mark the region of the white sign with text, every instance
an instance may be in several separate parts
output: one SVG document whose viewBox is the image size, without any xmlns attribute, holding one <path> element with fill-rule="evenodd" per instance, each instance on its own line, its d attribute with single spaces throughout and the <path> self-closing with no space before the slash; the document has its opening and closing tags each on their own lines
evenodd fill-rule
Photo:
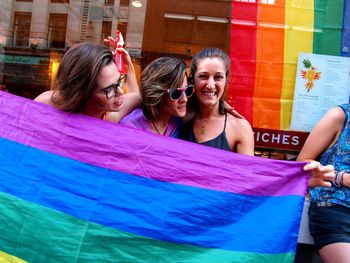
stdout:
<svg viewBox="0 0 350 263">
<path fill-rule="evenodd" d="M 299 56 L 296 77 L 291 124 L 291 130 L 309 132 L 314 126 L 330 108 L 349 102 L 350 88 L 350 58 L 345 57 L 300 53 Z"/>
</svg>

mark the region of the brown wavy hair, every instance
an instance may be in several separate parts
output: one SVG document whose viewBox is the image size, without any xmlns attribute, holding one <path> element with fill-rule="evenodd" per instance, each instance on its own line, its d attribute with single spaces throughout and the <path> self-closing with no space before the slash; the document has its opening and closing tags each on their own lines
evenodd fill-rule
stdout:
<svg viewBox="0 0 350 263">
<path fill-rule="evenodd" d="M 59 109 L 70 112 L 80 112 L 96 88 L 97 83 L 97 79 L 102 69 L 107 65 L 114 62 L 112 52 L 106 47 L 102 45 L 84 42 L 75 45 L 68 50 L 64 55 L 58 70 L 57 76 L 55 82 L 55 87 L 52 99 L 54 106 Z"/>
<path fill-rule="evenodd" d="M 161 57 L 151 62 L 143 71 L 141 75 L 140 80 L 141 85 L 140 90 L 142 101 L 142 107 L 144 115 L 147 119 L 151 120 L 155 120 L 158 118 L 160 110 L 162 103 L 162 99 L 163 95 L 167 90 L 179 88 L 182 84 L 186 76 L 187 67 L 186 63 L 181 59 L 174 57 Z"/>
</svg>

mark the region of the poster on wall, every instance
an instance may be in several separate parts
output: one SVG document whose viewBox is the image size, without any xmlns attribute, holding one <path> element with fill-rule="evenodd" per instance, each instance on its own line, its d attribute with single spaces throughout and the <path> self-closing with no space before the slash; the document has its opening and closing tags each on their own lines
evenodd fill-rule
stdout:
<svg viewBox="0 0 350 263">
<path fill-rule="evenodd" d="M 346 57 L 331 56 L 314 54 L 300 53 L 299 55 L 296 76 L 291 124 L 291 130 L 309 132 L 329 109 L 338 105 L 349 102 L 350 88 L 350 58 Z"/>
</svg>

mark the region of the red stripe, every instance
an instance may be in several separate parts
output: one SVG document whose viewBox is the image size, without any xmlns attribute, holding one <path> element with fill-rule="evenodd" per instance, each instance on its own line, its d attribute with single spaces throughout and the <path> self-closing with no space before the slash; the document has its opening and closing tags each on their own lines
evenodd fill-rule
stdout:
<svg viewBox="0 0 350 263">
<path fill-rule="evenodd" d="M 232 6 L 231 34 L 230 37 L 230 56 L 232 65 L 231 68 L 231 79 L 228 88 L 228 102 L 246 118 L 251 124 L 253 117 L 253 99 L 255 82 L 256 66 L 256 40 L 257 28 L 256 24 L 257 18 L 257 12 L 258 4 L 256 3 L 239 2 L 233 1 Z"/>
</svg>

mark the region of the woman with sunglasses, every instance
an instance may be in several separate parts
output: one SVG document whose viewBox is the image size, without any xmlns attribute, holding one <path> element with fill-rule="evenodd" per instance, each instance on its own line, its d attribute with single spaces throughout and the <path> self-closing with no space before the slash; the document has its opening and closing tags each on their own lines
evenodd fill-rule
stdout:
<svg viewBox="0 0 350 263">
<path fill-rule="evenodd" d="M 188 85 L 186 72 L 188 67 L 181 59 L 173 57 L 162 57 L 150 63 L 143 71 L 140 78 L 141 88 L 140 90 L 142 103 L 142 109 L 137 109 L 121 120 L 120 124 L 125 124 L 137 128 L 165 136 L 178 137 L 178 128 L 182 123 L 180 118 L 184 117 L 186 114 L 187 98 L 193 94 L 193 85 Z"/>
<path fill-rule="evenodd" d="M 230 71 L 230 59 L 222 50 L 215 48 L 205 48 L 200 51 L 192 58 L 191 65 L 191 76 L 195 89 L 191 104 L 196 114 L 191 120 L 183 125 L 179 138 L 213 147 L 243 154 L 254 155 L 254 139 L 252 130 L 248 121 L 242 118 L 235 117 L 235 116 L 226 112 L 223 98 L 225 94 Z"/>
<path fill-rule="evenodd" d="M 79 113 L 106 120 L 117 122 L 140 104 L 140 98 L 137 83 L 133 66 L 129 55 L 122 47 L 117 51 L 124 52 L 127 59 L 127 66 L 128 70 L 127 75 L 121 75 L 117 70 L 112 52 L 106 46 L 85 42 L 74 45 L 68 50 L 63 57 L 57 74 L 54 90 L 47 91 L 39 95 L 35 100 L 52 106 L 58 109 L 74 113 Z M 124 95 L 123 89 L 126 83 L 128 78 L 128 93 Z"/>
</svg>

